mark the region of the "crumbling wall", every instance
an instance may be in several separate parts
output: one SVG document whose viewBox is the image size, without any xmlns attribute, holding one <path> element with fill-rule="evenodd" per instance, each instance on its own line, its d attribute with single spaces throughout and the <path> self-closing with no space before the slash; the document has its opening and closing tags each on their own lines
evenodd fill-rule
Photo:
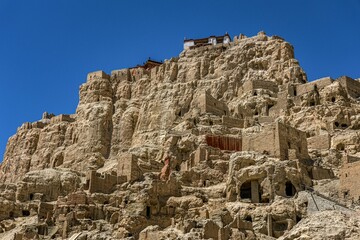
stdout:
<svg viewBox="0 0 360 240">
<path fill-rule="evenodd" d="M 121 82 L 124 81 L 131 81 L 131 77 L 130 70 L 128 69 L 122 69 L 118 70 L 113 70 L 111 73 L 111 78 L 114 79 L 115 79 Z"/>
<path fill-rule="evenodd" d="M 321 134 L 323 135 L 318 135 L 308 138 L 307 139 L 307 144 L 309 149 L 325 150 L 330 149 L 331 139 L 329 134 Z"/>
<path fill-rule="evenodd" d="M 342 167 L 340 170 L 340 197 L 344 198 L 345 199 L 350 199 L 356 201 L 360 200 L 360 190 L 359 186 L 360 176 L 360 158 L 358 157 L 353 156 L 345 155 L 343 160 L 344 162 Z"/>
<path fill-rule="evenodd" d="M 299 130 L 290 126 L 277 122 L 276 125 L 276 139 L 275 141 L 279 143 L 278 147 L 279 151 L 279 155 L 276 156 L 280 158 L 281 159 L 289 159 L 290 155 L 289 152 L 291 149 L 295 150 L 295 157 L 299 159 L 305 159 L 309 158 L 308 151 L 306 135 L 306 133 Z"/>
<path fill-rule="evenodd" d="M 244 128 L 244 119 L 235 118 L 227 116 L 222 116 L 222 124 L 228 127 Z"/>
<path fill-rule="evenodd" d="M 242 150 L 245 151 L 255 151 L 261 153 L 265 153 L 274 156 L 278 155 L 279 149 L 276 148 L 278 148 L 278 144 L 276 144 L 275 139 L 275 124 L 267 125 L 267 126 L 259 132 L 247 134 L 243 134 L 242 139 Z"/>
<path fill-rule="evenodd" d="M 253 81 L 248 81 L 243 84 L 242 88 L 240 88 L 239 92 L 239 96 L 243 94 L 248 92 L 252 92 L 254 95 L 254 91 L 257 89 L 263 89 L 271 91 L 275 93 L 277 93 L 279 89 L 278 90 L 278 86 L 275 82 L 262 80 L 251 80 Z"/>
<path fill-rule="evenodd" d="M 279 122 L 265 126 L 260 132 L 252 133 L 243 135 L 243 151 L 256 151 L 256 152 L 269 154 L 271 156 L 277 157 L 282 160 L 289 159 L 290 156 L 300 159 L 304 159 L 308 158 L 308 154 L 306 137 L 306 133 L 286 125 Z M 295 154 L 292 155 L 289 154 L 290 150 Z"/>
<path fill-rule="evenodd" d="M 104 71 L 100 70 L 101 71 L 97 71 L 89 73 L 88 73 L 87 77 L 87 81 L 91 81 L 91 80 L 100 78 L 104 79 L 108 79 L 109 81 L 110 77 L 110 76 L 105 73 Z"/>
<path fill-rule="evenodd" d="M 211 96 L 209 93 L 205 92 L 204 93 L 200 95 L 200 96 L 197 100 L 197 104 L 200 109 L 201 113 L 202 114 L 207 113 L 211 113 L 219 116 L 228 115 L 229 115 L 229 110 L 227 106 L 224 102 L 219 101 Z"/>
<path fill-rule="evenodd" d="M 334 80 L 329 77 L 325 77 L 305 84 L 297 85 L 296 88 L 296 95 L 299 96 L 314 91 L 315 89 L 320 90 L 327 86 L 331 84 Z"/>
<path fill-rule="evenodd" d="M 118 164 L 118 175 L 121 176 L 126 176 L 126 181 L 133 181 L 140 178 L 142 174 L 142 173 L 139 167 L 138 166 L 137 161 L 134 155 L 130 153 L 121 153 L 119 157 Z"/>
<path fill-rule="evenodd" d="M 360 82 L 356 81 L 355 80 L 351 78 L 346 76 L 339 77 L 341 78 L 336 79 L 346 91 L 350 97 L 356 98 L 360 97 Z"/>
<path fill-rule="evenodd" d="M 88 189 L 90 193 L 101 192 L 99 193 L 104 193 L 108 194 L 114 191 L 114 187 L 118 184 L 124 183 L 126 180 L 126 178 L 121 176 L 118 177 L 116 174 L 102 174 L 98 173 L 94 170 L 88 173 L 88 178 L 89 184 Z"/>
</svg>

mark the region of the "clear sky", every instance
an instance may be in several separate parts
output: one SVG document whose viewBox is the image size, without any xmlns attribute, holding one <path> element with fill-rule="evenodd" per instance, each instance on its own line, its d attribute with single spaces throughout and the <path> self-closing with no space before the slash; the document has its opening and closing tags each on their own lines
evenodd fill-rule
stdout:
<svg viewBox="0 0 360 240">
<path fill-rule="evenodd" d="M 295 46 L 295 56 L 311 80 L 326 76 L 337 77 L 345 75 L 355 78 L 360 78 L 360 0 L 324 0 L 280 1 L 258 0 L 254 1 L 174 0 L 64 0 L 58 1 L 52 0 L 0 0 L 0 105 L 1 109 L 0 128 L 0 159 L 2 159 L 7 140 L 23 122 L 32 122 L 40 119 L 44 111 L 56 114 L 67 114 L 74 113 L 78 102 L 78 90 L 80 85 L 85 82 L 87 73 L 101 69 L 108 73 L 112 70 L 130 67 L 143 62 L 149 57 L 159 60 L 168 59 L 179 54 L 182 50 L 184 37 L 190 38 L 205 37 L 211 35 L 221 35 L 227 32 L 232 36 L 242 33 L 250 37 L 262 30 L 269 35 L 279 35 Z"/>
</svg>

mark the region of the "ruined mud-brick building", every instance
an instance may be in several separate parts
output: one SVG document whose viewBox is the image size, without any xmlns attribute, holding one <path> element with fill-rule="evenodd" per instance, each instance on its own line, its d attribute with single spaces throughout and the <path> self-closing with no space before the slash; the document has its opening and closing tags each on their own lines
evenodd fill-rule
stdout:
<svg viewBox="0 0 360 240">
<path fill-rule="evenodd" d="M 85 83 L 80 86 L 79 103 L 74 114 L 55 115 L 45 112 L 39 121 L 24 123 L 9 140 L 0 170 L 0 239 L 143 239 L 301 239 L 305 238 L 322 239 L 360 239 L 358 212 L 360 192 L 358 187 L 360 155 L 360 80 L 344 76 L 337 79 L 326 77 L 310 82 L 294 56 L 294 48 L 283 39 L 260 32 L 257 36 L 247 37 L 242 34 L 231 39 L 229 34 L 184 40 L 184 49 L 178 56 L 164 62 L 151 60 L 137 66 L 113 71 L 109 74 L 102 71 L 89 72 Z"/>
</svg>

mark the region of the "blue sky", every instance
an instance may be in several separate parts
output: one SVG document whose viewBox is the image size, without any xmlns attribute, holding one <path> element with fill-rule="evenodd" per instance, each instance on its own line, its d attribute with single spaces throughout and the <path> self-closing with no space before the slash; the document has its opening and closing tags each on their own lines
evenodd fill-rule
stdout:
<svg viewBox="0 0 360 240">
<path fill-rule="evenodd" d="M 7 140 L 24 121 L 32 122 L 40 119 L 43 112 L 62 113 L 74 113 L 78 102 L 78 90 L 80 85 L 86 81 L 86 73 L 101 69 L 108 73 L 112 70 L 129 67 L 143 62 L 149 57 L 160 60 L 168 59 L 179 54 L 182 50 L 182 42 L 185 37 L 192 38 L 223 34 L 227 31 L 232 36 L 242 33 L 250 37 L 263 30 L 269 35 L 279 35 L 294 45 L 296 57 L 311 80 L 326 76 L 337 77 L 345 75 L 355 78 L 360 78 L 360 0 L 334 1 L 277 1 L 259 0 L 255 1 L 173 0 L 162 1 L 118 0 L 64 0 L 60 1 L 42 0 L 0 0 L 0 104 L 1 109 L 0 128 L 0 160 L 4 152 Z"/>
</svg>

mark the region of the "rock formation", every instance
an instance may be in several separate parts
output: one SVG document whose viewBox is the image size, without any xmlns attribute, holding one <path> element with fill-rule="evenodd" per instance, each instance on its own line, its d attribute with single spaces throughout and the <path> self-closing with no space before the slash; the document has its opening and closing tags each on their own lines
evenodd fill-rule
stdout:
<svg viewBox="0 0 360 240">
<path fill-rule="evenodd" d="M 360 233 L 358 212 L 360 192 L 358 188 L 360 161 L 360 81 L 345 76 L 335 80 L 328 77 L 310 82 L 294 56 L 293 47 L 281 38 L 260 32 L 257 36 L 248 38 L 241 35 L 230 42 L 189 47 L 177 57 L 159 63 L 112 71 L 110 75 L 100 71 L 89 73 L 86 82 L 80 88 L 80 99 L 75 114 L 55 116 L 45 112 L 41 120 L 31 123 L 24 123 L 9 140 L 0 170 L 0 239 L 207 239 L 360 239 Z"/>
</svg>

